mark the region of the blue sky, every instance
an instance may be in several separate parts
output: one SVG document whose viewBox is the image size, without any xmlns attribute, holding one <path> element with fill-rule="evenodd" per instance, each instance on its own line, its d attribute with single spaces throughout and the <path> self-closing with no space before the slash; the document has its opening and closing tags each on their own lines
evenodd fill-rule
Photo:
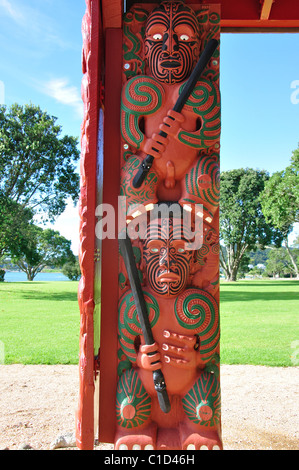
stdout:
<svg viewBox="0 0 299 470">
<path fill-rule="evenodd" d="M 264 169 L 271 173 L 282 170 L 289 164 L 292 151 L 298 147 L 299 138 L 299 34 L 221 34 L 221 76 L 222 116 L 221 171 L 244 167 Z M 0 103 L 10 106 L 14 102 L 25 104 L 31 102 L 57 117 L 64 133 L 79 137 L 82 118 L 81 85 L 81 51 L 82 47 L 81 24 L 85 9 L 85 0 L 0 0 Z M 65 212 L 57 221 L 54 227 L 73 242 L 73 250 L 77 254 L 78 238 L 78 210 L 70 205 Z"/>
</svg>

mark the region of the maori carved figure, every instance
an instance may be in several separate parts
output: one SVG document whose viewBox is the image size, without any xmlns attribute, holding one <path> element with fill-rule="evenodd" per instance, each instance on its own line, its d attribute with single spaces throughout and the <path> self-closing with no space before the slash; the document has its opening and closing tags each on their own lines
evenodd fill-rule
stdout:
<svg viewBox="0 0 299 470">
<path fill-rule="evenodd" d="M 124 18 L 124 71 L 121 113 L 122 154 L 121 195 L 126 197 L 128 229 L 144 226 L 144 233 L 132 241 L 137 266 L 154 339 L 154 344 L 145 344 L 130 284 L 122 258 L 120 257 L 118 330 L 119 338 L 119 357 L 116 405 L 117 430 L 114 444 L 117 449 L 221 449 L 220 383 L 219 378 L 219 276 L 218 267 L 219 241 L 218 218 L 219 178 L 220 100 L 218 82 L 218 51 L 216 51 L 180 113 L 172 110 L 199 58 L 209 38 L 219 38 L 219 14 L 216 7 L 187 5 L 182 1 L 162 1 L 158 6 L 134 5 Z M 158 369 L 163 371 L 170 402 L 170 410 L 167 414 L 160 409 L 153 381 L 153 371 Z M 142 185 L 134 188 L 133 179 L 147 154 L 154 156 L 154 162 Z M 178 204 L 180 211 L 166 215 L 151 210 L 164 204 Z M 194 248 L 190 242 L 195 235 L 191 228 L 202 231 L 201 244 Z M 183 215 L 188 212 L 192 220 L 189 233 L 186 228 Z"/>
</svg>

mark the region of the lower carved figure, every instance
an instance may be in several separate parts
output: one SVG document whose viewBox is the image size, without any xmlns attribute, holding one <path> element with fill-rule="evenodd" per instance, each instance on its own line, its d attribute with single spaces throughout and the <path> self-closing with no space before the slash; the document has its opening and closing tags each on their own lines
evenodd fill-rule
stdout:
<svg viewBox="0 0 299 470">
<path fill-rule="evenodd" d="M 202 268 L 202 259 L 198 257 L 198 251 L 187 250 L 189 240 L 182 236 L 182 220 L 171 218 L 150 220 L 145 238 L 138 249 L 137 264 L 142 266 L 145 274 L 143 291 L 155 343 L 145 346 L 132 292 L 130 289 L 126 289 L 119 302 L 119 380 L 117 390 L 116 410 L 118 427 L 115 444 L 116 449 L 221 449 L 220 425 L 219 346 L 219 321 L 218 304 L 211 293 L 192 285 L 192 281 Z M 171 406 L 170 412 L 166 414 L 161 411 L 155 391 L 152 372 L 161 368 L 164 375 Z"/>
</svg>

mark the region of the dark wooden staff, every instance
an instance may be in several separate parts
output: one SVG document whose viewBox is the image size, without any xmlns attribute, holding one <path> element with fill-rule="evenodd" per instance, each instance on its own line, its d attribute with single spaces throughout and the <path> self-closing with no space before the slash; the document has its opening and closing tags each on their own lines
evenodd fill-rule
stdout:
<svg viewBox="0 0 299 470">
<path fill-rule="evenodd" d="M 196 84 L 216 49 L 218 45 L 218 41 L 215 39 L 211 39 L 207 44 L 205 48 L 200 57 L 198 62 L 185 85 L 177 101 L 174 106 L 173 110 L 177 112 L 181 112 L 185 104 L 192 92 Z M 141 164 L 139 169 L 133 180 L 133 188 L 139 188 L 142 184 L 150 169 L 155 158 L 152 155 L 148 154 Z M 167 137 L 167 133 L 160 131 L 159 135 L 165 138 Z"/>
<path fill-rule="evenodd" d="M 154 340 L 149 319 L 145 301 L 134 257 L 132 245 L 127 233 L 124 239 L 119 239 L 120 248 L 123 257 L 130 283 L 140 324 L 146 345 L 150 345 L 154 343 Z M 168 413 L 171 409 L 164 378 L 162 371 L 159 369 L 153 372 L 153 377 L 155 389 L 157 393 L 159 404 L 161 409 L 164 413 Z M 152 355 L 156 353 L 155 352 L 150 354 Z"/>
</svg>

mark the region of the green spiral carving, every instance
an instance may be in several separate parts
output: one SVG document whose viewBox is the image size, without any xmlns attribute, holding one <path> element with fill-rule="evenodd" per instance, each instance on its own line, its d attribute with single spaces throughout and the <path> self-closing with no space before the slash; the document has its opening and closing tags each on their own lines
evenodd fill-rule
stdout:
<svg viewBox="0 0 299 470">
<path fill-rule="evenodd" d="M 200 130 L 195 132 L 181 131 L 178 136 L 180 141 L 194 148 L 208 148 L 218 140 L 220 136 L 221 125 L 220 116 L 220 94 L 217 85 L 210 81 L 211 80 L 202 79 L 197 84 L 186 103 L 184 108 L 188 109 L 198 115 L 201 119 L 202 124 Z M 180 93 L 185 85 L 185 84 L 181 86 Z"/>
<path fill-rule="evenodd" d="M 217 207 L 219 203 L 220 191 L 220 171 L 218 163 L 212 158 L 208 156 L 197 159 L 198 160 L 195 167 L 186 175 L 185 179 L 186 189 L 189 195 L 190 200 L 192 195 L 213 206 Z M 198 181 L 201 175 L 207 175 L 210 179 L 211 183 L 207 187 L 201 186 Z"/>
<path fill-rule="evenodd" d="M 219 314 L 218 305 L 214 297 L 207 292 L 196 288 L 189 288 L 177 297 L 175 304 L 175 315 L 178 322 L 182 327 L 192 331 L 199 336 L 200 342 L 200 353 L 203 361 L 208 362 L 218 346 L 220 333 L 219 328 Z"/>
<path fill-rule="evenodd" d="M 122 94 L 121 107 L 121 129 L 122 135 L 128 144 L 138 149 L 144 137 L 144 136 L 139 127 L 139 121 L 140 117 L 152 114 L 161 108 L 165 93 L 164 89 L 160 83 L 154 78 L 145 76 L 135 76 L 125 84 Z"/>
<path fill-rule="evenodd" d="M 135 338 L 142 334 L 139 320 L 135 306 L 135 302 L 131 291 L 127 291 L 121 298 L 119 302 L 119 320 L 118 322 L 119 338 L 120 345 L 124 353 L 131 362 L 136 362 L 136 351 L 134 345 Z M 159 306 L 157 300 L 150 294 L 144 291 L 144 295 L 147 309 L 148 311 L 150 323 L 152 328 L 157 323 L 159 316 Z"/>
</svg>

